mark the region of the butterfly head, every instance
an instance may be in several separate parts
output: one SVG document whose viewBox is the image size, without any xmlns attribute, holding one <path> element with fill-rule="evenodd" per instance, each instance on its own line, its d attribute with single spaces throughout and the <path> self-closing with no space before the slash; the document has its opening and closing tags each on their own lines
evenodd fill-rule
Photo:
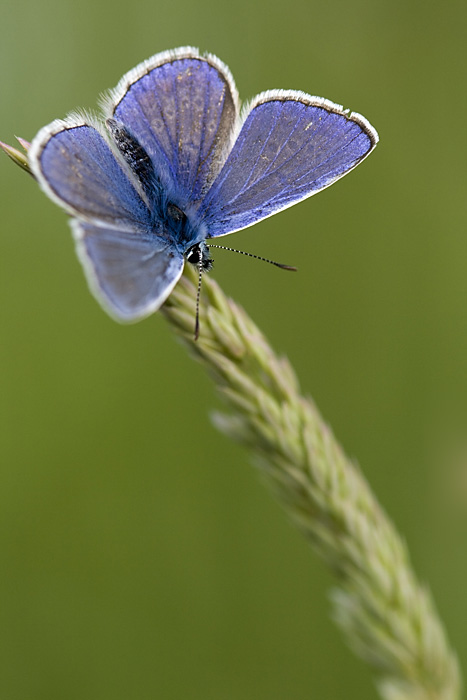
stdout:
<svg viewBox="0 0 467 700">
<path fill-rule="evenodd" d="M 185 253 L 185 259 L 190 263 L 201 269 L 203 271 L 210 271 L 213 266 L 213 261 L 210 255 L 208 246 L 202 241 L 191 246 Z"/>
</svg>

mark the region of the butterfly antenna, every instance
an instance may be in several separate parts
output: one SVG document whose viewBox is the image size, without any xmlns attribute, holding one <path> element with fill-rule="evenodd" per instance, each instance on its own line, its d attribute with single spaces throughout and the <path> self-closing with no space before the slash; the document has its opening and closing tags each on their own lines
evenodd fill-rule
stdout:
<svg viewBox="0 0 467 700">
<path fill-rule="evenodd" d="M 260 256 L 243 251 L 224 246 L 212 244 L 206 244 L 208 248 L 212 248 L 211 247 L 225 250 L 245 255 L 274 265 L 282 269 L 293 271 L 297 271 L 296 267 L 283 264 L 274 261 L 261 256 Z"/>
<path fill-rule="evenodd" d="M 199 314 L 200 300 L 201 288 L 203 269 L 203 264 L 202 254 L 199 250 L 198 269 L 199 270 L 196 303 L 195 329 L 194 334 L 194 340 L 197 341 L 199 337 L 200 324 L 199 321 Z"/>
</svg>

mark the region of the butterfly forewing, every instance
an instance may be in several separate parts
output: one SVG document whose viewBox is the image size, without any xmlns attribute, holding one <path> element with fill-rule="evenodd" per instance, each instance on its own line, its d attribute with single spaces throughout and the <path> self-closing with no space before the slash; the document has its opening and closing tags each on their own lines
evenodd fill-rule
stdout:
<svg viewBox="0 0 467 700">
<path fill-rule="evenodd" d="M 74 219 L 72 226 L 79 256 L 85 270 L 91 290 L 105 309 L 116 319 L 125 322 L 137 321 L 155 311 L 166 299 L 181 275 L 184 263 L 183 257 L 170 242 L 153 235 L 147 235 L 95 225 Z"/>
<path fill-rule="evenodd" d="M 202 204 L 199 213 L 207 225 L 209 237 L 220 236 L 251 225 L 325 188 L 355 167 L 376 146 L 377 134 L 361 116 L 344 112 L 338 106 L 321 99 L 303 96 L 299 93 L 278 93 L 258 97 L 246 117 L 232 151 Z"/>
</svg>

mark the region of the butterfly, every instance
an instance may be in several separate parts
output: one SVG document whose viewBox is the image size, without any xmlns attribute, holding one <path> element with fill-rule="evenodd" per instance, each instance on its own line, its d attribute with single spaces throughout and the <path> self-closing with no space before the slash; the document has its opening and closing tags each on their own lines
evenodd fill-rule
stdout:
<svg viewBox="0 0 467 700">
<path fill-rule="evenodd" d="M 378 143 L 378 134 L 365 118 L 330 101 L 298 91 L 272 90 L 258 94 L 240 110 L 238 94 L 230 71 L 215 55 L 200 55 L 197 49 L 186 47 L 157 54 L 128 72 L 102 101 L 103 119 L 76 113 L 43 127 L 33 140 L 28 155 L 31 169 L 43 191 L 70 215 L 77 252 L 93 294 L 106 311 L 119 322 L 137 321 L 156 311 L 168 297 L 182 274 L 185 260 L 196 265 L 200 273 L 211 269 L 210 241 L 250 226 L 324 189 L 358 165 Z"/>
</svg>

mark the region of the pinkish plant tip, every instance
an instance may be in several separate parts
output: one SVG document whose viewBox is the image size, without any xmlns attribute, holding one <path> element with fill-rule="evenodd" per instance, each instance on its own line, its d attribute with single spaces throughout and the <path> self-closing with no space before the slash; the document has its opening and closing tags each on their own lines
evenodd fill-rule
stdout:
<svg viewBox="0 0 467 700">
<path fill-rule="evenodd" d="M 21 137 L 15 136 L 17 137 L 15 137 L 20 144 L 24 150 L 24 151 L 28 152 L 29 149 L 31 145 L 30 142 L 27 141 Z"/>
<path fill-rule="evenodd" d="M 11 146 L 0 141 L 0 147 L 9 157 L 12 161 L 24 170 L 34 177 L 30 169 L 28 160 L 27 155 L 15 148 Z M 28 142 L 23 139 L 18 138 L 18 140 L 21 145 L 26 152 L 30 145 Z"/>
</svg>

